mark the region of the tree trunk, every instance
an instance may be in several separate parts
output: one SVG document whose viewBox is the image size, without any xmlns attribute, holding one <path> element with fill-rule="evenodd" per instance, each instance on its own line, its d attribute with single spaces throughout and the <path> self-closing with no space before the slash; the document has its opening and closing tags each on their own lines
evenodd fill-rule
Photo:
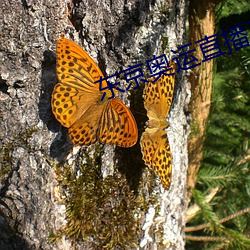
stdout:
<svg viewBox="0 0 250 250">
<path fill-rule="evenodd" d="M 55 65 L 55 44 L 62 34 L 80 44 L 97 62 L 104 74 L 108 76 L 126 69 L 130 65 L 145 63 L 155 55 L 160 55 L 187 43 L 186 29 L 187 15 L 187 4 L 184 0 L 174 1 L 64 1 L 0 0 L 0 56 L 1 60 L 0 71 L 0 118 L 0 145 L 1 149 L 0 162 L 1 196 L 0 249 L 105 249 L 184 249 L 184 243 L 187 155 L 187 134 L 188 128 L 184 110 L 188 103 L 189 93 L 185 72 L 181 71 L 177 76 L 173 103 L 169 118 L 170 128 L 167 130 L 173 158 L 173 167 L 172 182 L 169 192 L 163 189 L 158 178 L 142 163 L 139 143 L 128 149 L 98 144 L 87 147 L 73 147 L 68 139 L 67 130 L 59 125 L 51 111 L 51 93 L 57 81 Z M 144 130 L 146 118 L 142 97 L 143 82 L 138 90 L 127 92 L 119 97 L 129 105 L 138 123 L 139 137 Z"/>
<path fill-rule="evenodd" d="M 190 13 L 189 17 L 190 29 L 190 41 L 192 44 L 189 50 L 196 49 L 196 50 L 193 54 L 201 63 L 201 65 L 195 67 L 189 77 L 189 80 L 191 84 L 191 90 L 192 96 L 190 102 L 189 109 L 191 114 L 192 124 L 191 131 L 188 142 L 189 163 L 187 183 L 188 193 L 188 204 L 192 195 L 191 190 L 195 187 L 197 176 L 202 158 L 202 151 L 204 142 L 206 125 L 210 110 L 212 89 L 213 70 L 213 59 L 203 62 L 204 58 L 199 46 L 199 43 L 195 45 L 195 42 L 210 36 L 214 35 L 215 17 L 215 8 L 219 0 L 215 0 L 200 2 L 202 1 L 190 0 Z"/>
</svg>

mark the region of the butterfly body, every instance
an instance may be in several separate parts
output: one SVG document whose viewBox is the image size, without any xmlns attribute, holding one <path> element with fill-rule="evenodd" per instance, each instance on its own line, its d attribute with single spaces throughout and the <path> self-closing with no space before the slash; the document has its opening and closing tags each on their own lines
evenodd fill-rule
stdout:
<svg viewBox="0 0 250 250">
<path fill-rule="evenodd" d="M 163 75 L 155 82 L 150 82 L 146 83 L 143 96 L 145 109 L 147 110 L 147 115 L 149 119 L 147 123 L 147 127 L 143 133 L 141 137 L 140 144 L 144 162 L 149 167 L 154 169 L 159 176 L 162 184 L 165 189 L 169 189 L 171 181 L 172 166 L 172 162 L 170 148 L 167 135 L 165 130 L 169 125 L 166 119 L 167 115 L 168 115 L 172 100 L 174 85 L 174 76 L 172 75 L 167 76 Z M 170 73 L 174 73 L 173 69 Z"/>
<path fill-rule="evenodd" d="M 164 119 L 150 119 L 147 123 L 147 128 L 150 129 L 156 129 L 160 128 L 161 129 L 166 129 L 169 125 L 167 121 L 165 120 L 167 119 L 162 118 Z"/>
<path fill-rule="evenodd" d="M 113 95 L 108 88 L 104 100 L 101 101 L 103 94 L 99 89 L 99 84 L 94 82 L 104 77 L 100 69 L 83 49 L 73 42 L 64 38 L 60 38 L 57 44 L 57 73 L 59 82 L 55 87 L 52 96 L 52 110 L 57 120 L 68 129 L 69 135 L 72 142 L 76 145 L 90 145 L 98 141 L 108 144 L 114 144 L 123 147 L 131 147 L 136 143 L 138 136 L 137 128 L 135 120 L 130 110 L 117 98 L 107 99 Z M 107 83 L 103 81 L 104 87 L 107 87 Z M 114 90 L 115 95 L 118 90 Z"/>
</svg>

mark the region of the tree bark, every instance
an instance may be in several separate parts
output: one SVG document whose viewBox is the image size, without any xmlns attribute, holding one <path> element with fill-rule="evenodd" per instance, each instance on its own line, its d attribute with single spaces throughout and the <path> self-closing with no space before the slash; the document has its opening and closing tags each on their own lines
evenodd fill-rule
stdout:
<svg viewBox="0 0 250 250">
<path fill-rule="evenodd" d="M 189 17 L 190 29 L 190 41 L 192 44 L 189 50 L 196 49 L 193 55 L 197 58 L 201 65 L 195 67 L 189 77 L 189 80 L 191 84 L 191 90 L 192 96 L 190 101 L 189 110 L 191 115 L 192 123 L 191 131 L 188 142 L 189 162 L 187 185 L 189 191 L 188 194 L 188 202 L 189 204 L 192 194 L 191 190 L 195 187 L 197 176 L 202 158 L 202 152 L 205 135 L 206 125 L 210 110 L 212 89 L 213 70 L 213 59 L 203 62 L 204 58 L 198 42 L 196 45 L 195 42 L 201 40 L 206 36 L 208 37 L 214 35 L 215 29 L 215 10 L 216 4 L 220 1 L 214 0 L 202 2 L 201 1 L 191 0 L 190 3 L 190 13 Z"/>
<path fill-rule="evenodd" d="M 184 249 L 185 241 L 184 237 L 185 217 L 187 154 L 187 141 L 188 127 L 184 110 L 187 106 L 189 98 L 189 86 L 186 81 L 185 71 L 178 73 L 176 77 L 175 95 L 169 117 L 170 126 L 167 130 L 173 157 L 173 167 L 172 182 L 169 192 L 161 187 L 159 179 L 142 163 L 139 143 L 128 149 L 124 149 L 98 144 L 88 147 L 73 147 L 68 138 L 66 129 L 61 127 L 51 112 L 51 93 L 57 81 L 55 66 L 55 44 L 62 34 L 80 44 L 98 63 L 105 75 L 111 75 L 125 69 L 130 65 L 145 63 L 155 55 L 160 55 L 187 43 L 186 29 L 187 13 L 187 4 L 184 0 L 174 1 L 82 1 L 65 1 L 1 0 L 0 5 L 0 100 L 1 104 L 0 115 L 0 164 L 1 196 L 0 249 L 101 249 L 105 247 L 112 249 Z M 144 129 L 146 118 L 142 97 L 143 82 L 140 88 L 120 96 L 125 103 L 129 104 L 137 122 L 140 136 Z"/>
</svg>

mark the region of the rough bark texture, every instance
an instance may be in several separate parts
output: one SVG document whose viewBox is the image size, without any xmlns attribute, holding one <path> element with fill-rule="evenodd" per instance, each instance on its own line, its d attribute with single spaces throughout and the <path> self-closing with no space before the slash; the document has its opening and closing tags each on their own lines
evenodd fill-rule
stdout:
<svg viewBox="0 0 250 250">
<path fill-rule="evenodd" d="M 50 103 L 52 90 L 57 81 L 55 66 L 55 45 L 58 38 L 63 34 L 82 45 L 89 54 L 97 60 L 104 74 L 109 75 L 125 69 L 130 65 L 145 63 L 155 55 L 160 55 L 187 43 L 186 34 L 187 3 L 183 0 L 175 1 L 66 1 L 0 0 L 0 104 L 0 143 L 1 151 L 0 160 L 1 168 L 0 177 L 1 181 L 0 192 L 1 197 L 0 210 L 0 249 L 102 249 L 107 246 L 111 249 L 184 249 L 184 242 L 187 156 L 187 138 L 188 128 L 184 111 L 189 99 L 188 85 L 185 80 L 185 71 L 177 74 L 174 99 L 169 118 L 170 126 L 168 132 L 173 158 L 173 175 L 171 189 L 167 192 L 161 188 L 159 181 L 142 163 L 139 144 L 130 149 L 116 149 L 112 146 L 103 146 L 99 144 L 86 148 L 73 148 L 67 137 L 67 131 L 59 125 L 52 114 Z M 94 200 L 103 211 L 95 219 L 93 214 L 89 220 L 83 221 L 81 232 L 88 230 L 84 227 L 86 221 L 93 220 L 93 231 L 89 230 L 87 235 L 81 234 L 77 236 L 71 231 L 78 222 L 73 215 L 70 205 L 75 203 L 74 197 L 69 198 L 78 186 L 71 187 L 69 183 L 76 185 L 78 178 L 71 182 L 69 171 L 78 176 L 80 164 L 87 164 L 89 168 L 84 176 L 91 174 L 92 169 L 102 170 L 96 183 L 106 177 L 101 183 L 114 185 L 101 187 L 91 194 L 90 204 L 84 203 L 88 208 Z M 121 97 L 125 103 L 129 103 L 138 123 L 139 135 L 143 132 L 146 116 L 139 113 L 143 110 L 142 98 L 143 82 L 138 91 L 132 91 L 128 99 L 127 93 Z M 123 211 L 117 211 L 115 216 L 106 217 L 105 210 L 113 214 L 116 207 L 122 207 L 125 203 Z M 96 197 L 102 189 L 111 194 L 107 197 Z M 86 190 L 76 190 L 82 195 L 79 204 L 89 191 L 85 185 Z M 56 242 L 49 241 L 52 233 L 59 234 Z M 75 222 L 73 226 L 68 225 L 66 220 L 73 218 Z M 105 228 L 110 228 L 110 234 L 105 234 Z M 101 239 L 99 230 L 107 237 Z M 92 212 L 83 209 L 84 215 Z M 130 215 L 128 224 L 125 215 Z M 134 202 L 139 196 L 140 202 Z M 70 215 L 66 216 L 66 208 Z"/>
<path fill-rule="evenodd" d="M 187 186 L 190 191 L 195 187 L 197 175 L 202 157 L 202 152 L 205 134 L 206 124 L 210 109 L 212 88 L 213 68 L 213 60 L 202 62 L 204 58 L 199 46 L 199 44 L 195 44 L 195 42 L 201 40 L 206 36 L 210 36 L 214 35 L 214 23 L 216 1 L 200 1 L 192 0 L 190 3 L 190 13 L 189 17 L 190 31 L 190 41 L 192 44 L 189 50 L 196 49 L 194 56 L 201 62 L 201 65 L 195 67 L 189 77 L 189 80 L 191 84 L 191 90 L 192 96 L 190 101 L 189 110 L 191 114 L 192 124 L 191 132 L 189 138 L 188 144 L 189 158 L 189 166 L 188 171 Z M 189 202 L 192 194 L 189 191 L 188 198 Z"/>
</svg>

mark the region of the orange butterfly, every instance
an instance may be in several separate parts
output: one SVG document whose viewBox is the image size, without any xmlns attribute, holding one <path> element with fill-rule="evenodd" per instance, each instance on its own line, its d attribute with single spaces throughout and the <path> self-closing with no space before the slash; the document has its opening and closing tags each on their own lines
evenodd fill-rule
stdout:
<svg viewBox="0 0 250 250">
<path fill-rule="evenodd" d="M 68 131 L 70 138 L 75 145 L 90 145 L 98 141 L 102 143 L 119 145 L 121 147 L 131 147 L 137 142 L 138 136 L 137 126 L 134 118 L 130 110 L 117 98 L 108 99 L 111 95 L 110 89 L 103 101 L 101 99 L 103 94 L 99 89 L 99 84 L 94 82 L 104 77 L 101 71 L 97 65 L 83 49 L 75 43 L 65 38 L 60 38 L 58 42 L 56 51 L 57 55 L 57 73 L 59 82 L 55 87 L 52 96 L 52 110 L 57 120 L 65 127 L 69 128 Z M 106 81 L 102 81 L 103 87 L 107 87 Z M 117 94 L 117 90 L 113 91 Z"/>
<path fill-rule="evenodd" d="M 162 75 L 158 80 L 154 82 L 150 82 L 146 83 L 143 94 L 144 102 L 144 106 L 147 111 L 147 115 L 149 119 L 147 128 L 142 134 L 140 142 L 143 159 L 146 165 L 153 168 L 159 176 L 162 184 L 165 189 L 169 189 L 171 181 L 172 166 L 172 162 L 170 148 L 167 135 L 164 129 L 168 127 L 168 121 L 167 123 L 166 118 L 169 112 L 171 105 L 174 87 L 174 75 Z M 171 61 L 170 66 L 173 70 L 166 72 L 169 74 L 175 73 L 174 72 L 174 63 Z"/>
</svg>

